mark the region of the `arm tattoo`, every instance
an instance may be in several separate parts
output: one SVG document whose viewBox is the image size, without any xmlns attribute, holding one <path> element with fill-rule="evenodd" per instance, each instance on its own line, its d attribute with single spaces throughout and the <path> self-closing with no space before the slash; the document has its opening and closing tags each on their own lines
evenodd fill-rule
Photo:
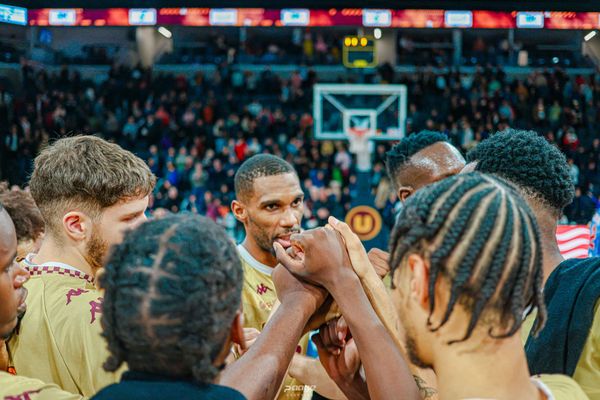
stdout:
<svg viewBox="0 0 600 400">
<path fill-rule="evenodd" d="M 427 382 L 426 382 L 421 378 L 419 376 L 413 375 L 414 378 L 420 393 L 422 399 L 425 400 L 437 398 L 437 392 L 434 388 L 427 386 Z"/>
</svg>

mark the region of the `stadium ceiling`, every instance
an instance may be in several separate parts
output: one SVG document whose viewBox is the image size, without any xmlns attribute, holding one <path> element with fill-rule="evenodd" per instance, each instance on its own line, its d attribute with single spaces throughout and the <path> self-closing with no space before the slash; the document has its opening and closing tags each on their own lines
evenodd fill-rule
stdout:
<svg viewBox="0 0 600 400">
<path fill-rule="evenodd" d="M 450 0 L 398 0 L 394 1 L 388 0 L 331 0 L 277 0 L 277 8 L 365 8 L 408 9 L 434 9 L 477 10 L 520 11 L 600 11 L 600 0 L 573 1 L 523 0 L 516 1 L 508 0 L 464 0 L 460 1 Z M 138 7 L 149 8 L 174 7 L 232 7 L 255 8 L 273 8 L 273 2 L 264 0 L 162 0 L 85 0 L 0 0 L 1 3 L 28 8 L 106 8 L 117 7 L 134 8 Z"/>
</svg>

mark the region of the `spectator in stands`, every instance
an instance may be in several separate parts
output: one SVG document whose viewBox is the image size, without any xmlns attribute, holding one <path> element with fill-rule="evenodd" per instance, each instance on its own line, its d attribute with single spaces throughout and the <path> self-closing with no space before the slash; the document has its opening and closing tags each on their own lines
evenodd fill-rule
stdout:
<svg viewBox="0 0 600 400">
<path fill-rule="evenodd" d="M 356 166 L 344 143 L 320 143 L 311 140 L 312 119 L 307 113 L 312 97 L 312 84 L 323 81 L 312 71 L 299 68 L 286 77 L 269 70 L 254 74 L 241 71 L 242 81 L 232 65 L 224 63 L 214 76 L 199 74 L 188 80 L 182 76 L 152 74 L 141 68 L 112 67 L 107 78 L 97 83 L 84 79 L 70 82 L 70 69 L 60 75 L 51 75 L 28 64 L 24 65 L 23 96 L 15 94 L 2 104 L 8 123 L 0 126 L 0 179 L 23 185 L 31 168 L 30 161 L 47 140 L 66 134 L 71 129 L 82 129 L 84 133 L 99 133 L 138 153 L 160 180 L 165 180 L 177 188 L 183 200 L 193 191 L 199 200 L 203 198 L 203 190 L 220 191 L 220 182 L 226 182 L 232 191 L 232 174 L 246 157 L 265 151 L 282 156 L 297 166 L 301 180 L 310 177 L 319 187 L 330 187 L 335 180 L 342 183 L 341 192 L 355 193 L 349 182 Z M 589 161 L 600 162 L 600 142 L 593 134 L 600 129 L 600 122 L 591 111 L 600 105 L 600 87 L 589 77 L 570 77 L 559 69 L 533 73 L 525 79 L 512 79 L 499 68 L 476 68 L 475 73 L 421 71 L 398 75 L 391 69 L 381 68 L 374 80 L 405 84 L 411 94 L 407 122 L 407 135 L 425 128 L 446 132 L 449 141 L 462 151 L 468 150 L 496 129 L 541 127 L 539 131 L 573 159 L 573 163 L 580 171 L 580 183 L 584 194 L 592 184 L 594 197 L 600 195 L 600 179 Z M 372 160 L 375 166 L 390 145 L 378 146 Z M 313 59 L 321 45 L 317 35 L 312 52 Z M 160 201 L 160 190 L 169 191 L 158 184 L 155 194 Z"/>
</svg>

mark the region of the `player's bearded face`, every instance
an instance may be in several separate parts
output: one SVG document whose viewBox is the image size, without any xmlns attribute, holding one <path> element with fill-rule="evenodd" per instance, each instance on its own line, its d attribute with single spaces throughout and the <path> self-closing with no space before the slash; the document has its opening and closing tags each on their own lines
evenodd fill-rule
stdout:
<svg viewBox="0 0 600 400">
<path fill-rule="evenodd" d="M 108 251 L 109 246 L 102 236 L 99 229 L 95 226 L 92 233 L 91 237 L 86 247 L 86 259 L 89 265 L 96 271 L 102 267 L 102 262 Z"/>
<path fill-rule="evenodd" d="M 258 246 L 265 251 L 267 251 L 274 255 L 273 243 L 278 242 L 285 248 L 290 247 L 289 240 L 291 235 L 300 232 L 300 226 L 299 224 L 289 228 L 283 228 L 277 227 L 274 229 L 270 226 L 266 226 L 260 223 L 260 221 L 250 217 L 249 220 L 250 228 L 253 234 L 255 240 Z"/>
</svg>

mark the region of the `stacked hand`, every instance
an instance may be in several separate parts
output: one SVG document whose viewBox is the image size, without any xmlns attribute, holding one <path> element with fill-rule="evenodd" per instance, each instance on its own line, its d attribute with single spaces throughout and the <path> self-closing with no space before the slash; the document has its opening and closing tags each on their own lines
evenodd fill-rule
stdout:
<svg viewBox="0 0 600 400">
<path fill-rule="evenodd" d="M 354 275 L 351 263 L 346 246 L 340 233 L 329 225 L 325 227 L 306 231 L 300 234 L 292 235 L 290 239 L 293 250 L 287 253 L 279 243 L 274 244 L 278 260 L 288 270 L 296 276 L 304 280 L 324 287 L 328 289 L 345 276 Z"/>
</svg>

